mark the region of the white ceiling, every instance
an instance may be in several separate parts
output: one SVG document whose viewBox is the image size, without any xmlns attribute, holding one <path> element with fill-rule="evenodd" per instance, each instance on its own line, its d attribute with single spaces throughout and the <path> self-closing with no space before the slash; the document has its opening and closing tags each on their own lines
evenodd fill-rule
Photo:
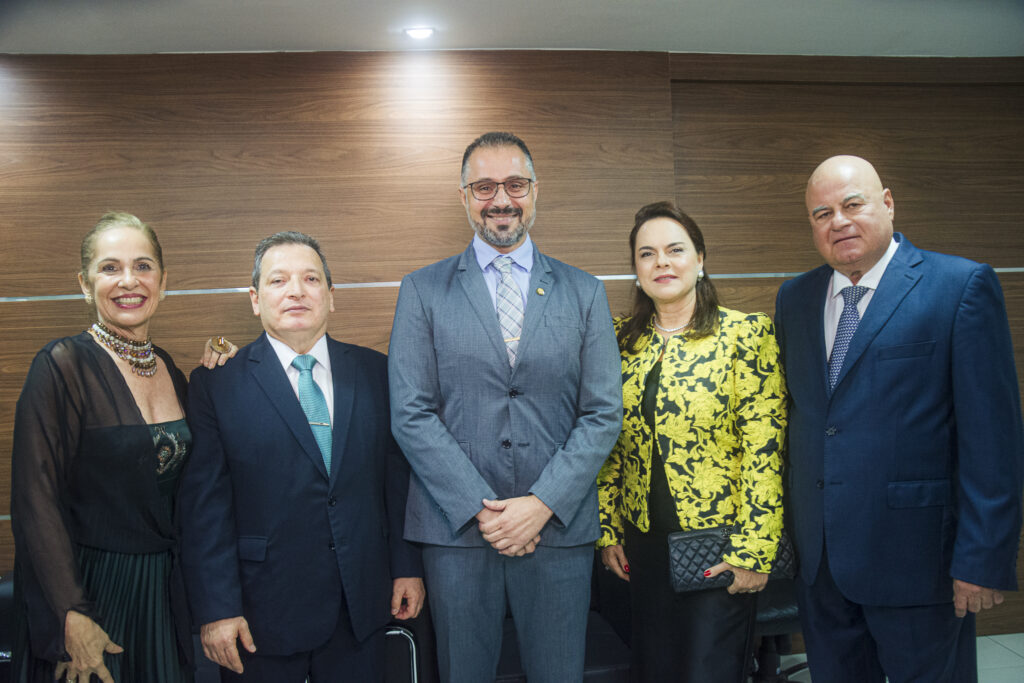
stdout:
<svg viewBox="0 0 1024 683">
<path fill-rule="evenodd" d="M 1024 56 L 1024 0 L 501 0 L 193 0 L 0 0 L 0 53 L 116 53 L 446 49 L 586 49 L 757 54 L 806 54 L 866 56 Z M 436 36 L 420 43 L 405 36 L 401 29 L 418 25 L 435 26 Z"/>
</svg>

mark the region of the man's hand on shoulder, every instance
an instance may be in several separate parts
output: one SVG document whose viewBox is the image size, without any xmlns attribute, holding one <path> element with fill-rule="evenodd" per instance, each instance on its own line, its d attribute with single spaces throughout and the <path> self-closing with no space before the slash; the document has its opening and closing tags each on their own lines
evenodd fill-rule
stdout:
<svg viewBox="0 0 1024 683">
<path fill-rule="evenodd" d="M 977 613 L 984 609 L 989 609 L 1004 602 L 1004 597 L 1000 591 L 959 580 L 955 578 L 953 583 L 954 591 L 954 606 L 957 617 L 964 617 L 967 612 Z"/>
<path fill-rule="evenodd" d="M 209 369 L 219 366 L 223 366 L 228 359 L 232 358 L 238 353 L 239 347 L 222 336 L 212 337 L 204 344 L 203 353 L 199 364 Z"/>
<path fill-rule="evenodd" d="M 204 652 L 207 658 L 221 666 L 239 674 L 243 673 L 243 667 L 236 644 L 239 639 L 249 653 L 255 653 L 256 649 L 247 622 L 244 617 L 239 617 L 224 619 L 202 625 L 200 633 Z"/>
<path fill-rule="evenodd" d="M 498 513 L 496 517 L 480 522 L 479 528 L 484 539 L 503 555 L 512 556 L 521 556 L 533 552 L 540 540 L 539 532 L 553 515 L 552 510 L 535 495 L 530 495 L 494 501 L 483 499 L 484 509 L 477 516 L 479 520 L 486 511 Z"/>
<path fill-rule="evenodd" d="M 391 602 L 391 613 L 394 618 L 401 620 L 411 619 L 418 616 L 423 606 L 426 593 L 423 581 L 420 577 L 400 577 L 393 580 L 393 592 Z"/>
</svg>

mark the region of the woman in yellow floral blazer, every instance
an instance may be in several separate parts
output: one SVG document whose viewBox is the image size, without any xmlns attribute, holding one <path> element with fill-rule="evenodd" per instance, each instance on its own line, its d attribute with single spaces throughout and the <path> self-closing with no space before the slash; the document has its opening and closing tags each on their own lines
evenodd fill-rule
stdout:
<svg viewBox="0 0 1024 683">
<path fill-rule="evenodd" d="M 629 239 L 638 288 L 631 317 L 616 321 L 622 359 L 624 421 L 620 438 L 599 475 L 602 562 L 631 587 L 633 667 L 643 681 L 744 681 L 752 644 L 757 592 L 764 588 L 782 531 L 781 451 L 784 439 L 785 393 L 772 322 L 765 314 L 745 314 L 719 307 L 715 289 L 703 271 L 706 248 L 697 224 L 669 201 L 644 206 L 638 213 Z M 723 561 L 706 569 L 706 577 L 732 570 L 735 578 L 729 587 L 675 594 L 669 579 L 667 535 L 674 531 L 724 526 L 735 526 Z"/>
</svg>

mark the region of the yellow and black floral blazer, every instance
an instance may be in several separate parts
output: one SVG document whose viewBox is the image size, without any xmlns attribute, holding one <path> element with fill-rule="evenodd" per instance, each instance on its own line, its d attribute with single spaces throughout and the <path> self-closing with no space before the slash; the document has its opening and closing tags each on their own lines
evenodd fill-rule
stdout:
<svg viewBox="0 0 1024 683">
<path fill-rule="evenodd" d="M 685 530 L 737 524 L 737 530 L 723 559 L 734 566 L 765 572 L 770 570 L 782 529 L 782 453 L 786 415 L 786 395 L 773 324 L 765 314 L 745 314 L 720 307 L 718 332 L 699 340 L 677 335 L 666 340 L 650 325 L 638 352 L 621 351 L 624 411 L 623 428 L 616 445 L 598 476 L 601 528 L 598 548 L 622 543 L 624 519 L 643 532 L 650 528 L 648 504 L 654 438 L 666 460 L 666 475 L 681 526 Z M 661 378 L 656 401 L 656 433 L 652 433 L 641 412 L 645 379 L 664 349 Z M 617 330 L 624 321 L 616 320 Z"/>
</svg>

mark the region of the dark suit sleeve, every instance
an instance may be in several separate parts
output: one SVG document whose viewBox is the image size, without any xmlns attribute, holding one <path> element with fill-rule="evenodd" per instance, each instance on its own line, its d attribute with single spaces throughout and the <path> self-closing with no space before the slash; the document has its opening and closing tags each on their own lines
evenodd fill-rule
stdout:
<svg viewBox="0 0 1024 683">
<path fill-rule="evenodd" d="M 1016 589 L 1015 563 L 1022 518 L 1021 497 L 1024 450 L 1019 395 L 1011 340 L 1002 292 L 994 270 L 981 264 L 973 272 L 962 294 L 953 328 L 952 363 L 955 419 L 957 431 L 957 499 L 958 525 L 951 569 L 951 577 L 990 588 Z"/>
<path fill-rule="evenodd" d="M 220 434 L 214 401 L 209 394 L 210 371 L 201 367 L 191 373 L 188 395 L 188 418 L 193 437 L 193 451 L 182 476 L 179 491 L 179 511 L 182 534 L 182 562 L 190 604 L 195 622 L 200 625 L 223 619 L 243 616 L 242 599 L 238 564 L 232 488 Z"/>
</svg>

